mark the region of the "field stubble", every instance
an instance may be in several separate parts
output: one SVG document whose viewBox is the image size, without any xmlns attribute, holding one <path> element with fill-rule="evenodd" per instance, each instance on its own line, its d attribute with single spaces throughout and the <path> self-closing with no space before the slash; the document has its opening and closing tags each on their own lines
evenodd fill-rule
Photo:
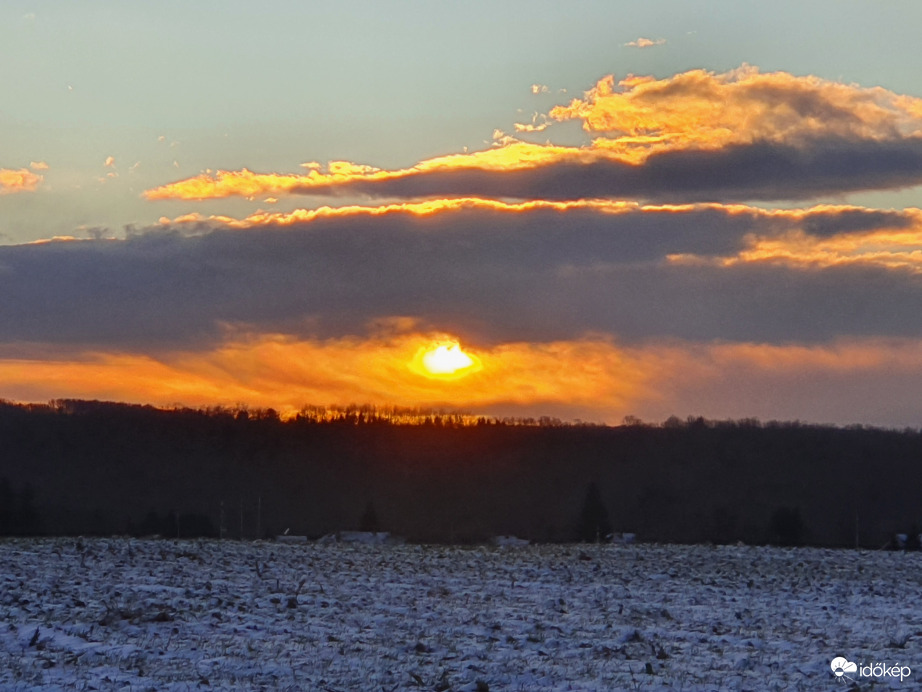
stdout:
<svg viewBox="0 0 922 692">
<path fill-rule="evenodd" d="M 534 546 L 515 548 L 419 546 L 287 545 L 260 542 L 109 539 L 9 539 L 0 543 L 0 687 L 5 690 L 54 689 L 192 690 L 196 689 L 385 690 L 701 690 L 844 689 L 828 667 L 832 657 L 913 666 L 922 674 L 922 615 L 917 600 L 922 588 L 922 554 L 811 549 L 687 546 Z M 912 685 L 910 680 L 873 679 L 881 687 Z"/>
</svg>

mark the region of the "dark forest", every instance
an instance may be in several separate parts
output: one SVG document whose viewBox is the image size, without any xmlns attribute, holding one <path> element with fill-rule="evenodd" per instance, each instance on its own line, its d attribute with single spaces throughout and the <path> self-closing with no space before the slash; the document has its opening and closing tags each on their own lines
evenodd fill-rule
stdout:
<svg viewBox="0 0 922 692">
<path fill-rule="evenodd" d="M 331 411 L 312 409 L 284 421 L 273 411 L 165 409 L 125 404 L 66 400 L 45 405 L 0 403 L 0 535 L 143 535 L 263 538 L 286 532 L 315 538 L 339 530 L 379 529 L 420 542 L 478 543 L 496 535 L 513 535 L 541 542 L 592 540 L 610 533 L 631 532 L 641 541 L 882 547 L 894 533 L 918 534 L 922 508 L 922 434 L 917 430 L 896 431 L 854 426 L 843 428 L 792 423 L 671 418 L 660 425 L 630 420 L 620 427 L 562 423 L 551 419 L 502 421 L 441 413 L 380 411 L 360 407 Z"/>
</svg>

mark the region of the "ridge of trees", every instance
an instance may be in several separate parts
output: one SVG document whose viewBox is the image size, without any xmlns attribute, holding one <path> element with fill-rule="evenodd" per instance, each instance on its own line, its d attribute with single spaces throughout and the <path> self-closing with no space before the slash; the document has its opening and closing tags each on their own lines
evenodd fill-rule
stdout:
<svg viewBox="0 0 922 692">
<path fill-rule="evenodd" d="M 922 519 L 922 435 L 918 429 L 891 430 L 861 426 L 837 427 L 795 422 L 671 417 L 658 425 L 630 417 L 617 427 L 547 418 L 495 419 L 457 412 L 370 406 L 308 407 L 284 419 L 275 410 L 241 407 L 191 409 L 63 399 L 43 404 L 0 403 L 0 534 L 117 534 L 180 536 L 208 535 L 247 539 L 286 531 L 316 537 L 336 530 L 385 530 L 418 541 L 474 542 L 511 534 L 537 541 L 595 540 L 610 533 L 636 533 L 639 541 L 732 542 L 880 547 L 894 532 L 913 536 Z"/>
<path fill-rule="evenodd" d="M 703 428 L 714 429 L 753 428 L 776 429 L 830 429 L 884 431 L 897 431 L 909 434 L 920 432 L 919 428 L 906 427 L 898 429 L 856 423 L 840 426 L 832 424 L 773 420 L 765 421 L 752 417 L 736 419 L 713 419 L 690 415 L 683 419 L 673 415 L 661 422 L 645 421 L 633 415 L 625 416 L 620 426 L 578 419 L 567 420 L 551 416 L 495 417 L 456 410 L 368 404 L 330 405 L 305 405 L 297 412 L 284 416 L 273 408 L 250 407 L 244 404 L 233 406 L 216 405 L 193 408 L 179 404 L 167 407 L 99 400 L 53 399 L 46 403 L 18 403 L 0 398 L 0 409 L 16 409 L 33 413 L 51 413 L 73 415 L 128 412 L 207 417 L 221 419 L 276 421 L 284 423 L 334 423 L 354 425 L 386 424 L 393 425 L 432 425 L 444 427 L 493 426 L 604 428 L 624 427 L 654 429 L 658 428 L 669 429 Z"/>
</svg>

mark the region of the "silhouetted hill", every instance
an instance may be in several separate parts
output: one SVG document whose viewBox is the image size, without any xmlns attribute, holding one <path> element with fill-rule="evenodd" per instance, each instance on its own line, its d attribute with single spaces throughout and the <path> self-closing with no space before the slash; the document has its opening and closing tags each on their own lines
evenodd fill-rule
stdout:
<svg viewBox="0 0 922 692">
<path fill-rule="evenodd" d="M 380 528 L 421 541 L 479 541 L 498 534 L 513 534 L 539 541 L 567 541 L 586 534 L 587 515 L 618 531 L 636 532 L 642 541 L 856 544 L 878 547 L 894 532 L 915 532 L 922 515 L 922 435 L 917 431 L 825 427 L 795 423 L 723 422 L 672 419 L 661 425 L 592 426 L 560 424 L 554 420 L 501 422 L 460 416 L 353 408 L 334 412 L 316 410 L 284 422 L 273 411 L 175 410 L 100 402 L 59 401 L 46 405 L 0 404 L 0 533 L 217 535 L 254 537 L 289 531 L 314 536 L 337 530 L 358 529 L 371 513 Z"/>
</svg>

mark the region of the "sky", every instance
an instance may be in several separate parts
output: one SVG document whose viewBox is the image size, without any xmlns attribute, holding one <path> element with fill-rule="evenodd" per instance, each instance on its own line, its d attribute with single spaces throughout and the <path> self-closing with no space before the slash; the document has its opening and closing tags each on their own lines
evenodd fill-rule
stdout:
<svg viewBox="0 0 922 692">
<path fill-rule="evenodd" d="M 34 402 L 60 398 L 106 399 L 159 405 L 272 407 L 287 414 L 307 406 L 362 404 L 450 409 L 480 414 L 618 423 L 627 416 L 658 422 L 672 415 L 918 428 L 922 423 L 922 104 L 917 43 L 922 4 L 912 0 L 747 3 L 711 0 L 509 2 L 157 2 L 11 0 L 0 4 L 0 376 L 0 399 Z"/>
</svg>

